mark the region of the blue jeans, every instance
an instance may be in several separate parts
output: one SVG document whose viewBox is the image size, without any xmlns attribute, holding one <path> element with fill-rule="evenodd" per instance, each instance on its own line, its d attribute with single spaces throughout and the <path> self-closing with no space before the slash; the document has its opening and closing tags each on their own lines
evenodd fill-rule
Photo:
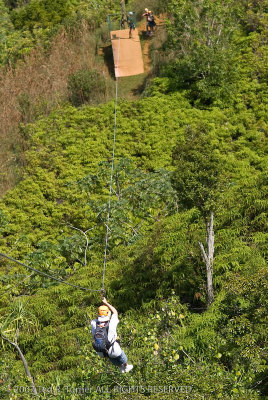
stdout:
<svg viewBox="0 0 268 400">
<path fill-rule="evenodd" d="M 124 352 L 123 349 L 121 355 L 115 358 L 113 358 L 109 357 L 109 359 L 114 365 L 119 367 L 126 363 L 127 363 L 127 357 Z"/>
</svg>

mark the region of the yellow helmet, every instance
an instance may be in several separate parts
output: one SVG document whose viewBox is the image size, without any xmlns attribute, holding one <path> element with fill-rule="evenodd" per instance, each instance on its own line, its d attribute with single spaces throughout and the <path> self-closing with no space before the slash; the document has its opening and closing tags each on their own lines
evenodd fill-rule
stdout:
<svg viewBox="0 0 268 400">
<path fill-rule="evenodd" d="M 103 316 L 105 317 L 109 315 L 109 308 L 107 306 L 103 305 L 99 307 L 98 310 L 98 314 L 99 316 Z"/>
</svg>

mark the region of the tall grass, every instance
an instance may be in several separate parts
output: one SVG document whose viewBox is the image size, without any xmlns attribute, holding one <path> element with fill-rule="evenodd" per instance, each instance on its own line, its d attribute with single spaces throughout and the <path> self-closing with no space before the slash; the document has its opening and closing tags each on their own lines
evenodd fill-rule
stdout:
<svg viewBox="0 0 268 400">
<path fill-rule="evenodd" d="M 106 68 L 103 63 L 98 62 L 96 55 L 96 35 L 90 29 L 86 22 L 82 21 L 79 27 L 70 31 L 63 29 L 55 36 L 48 52 L 45 52 L 43 48 L 37 48 L 17 64 L 16 68 L 9 66 L 0 71 L 0 196 L 15 184 L 16 180 L 21 174 L 19 166 L 23 163 L 23 150 L 27 144 L 19 124 L 32 122 L 41 115 L 45 115 L 68 99 L 68 80 L 71 75 L 82 69 L 93 69 L 106 76 Z M 100 101 L 106 101 L 110 95 L 111 77 L 105 76 L 107 89 Z"/>
</svg>

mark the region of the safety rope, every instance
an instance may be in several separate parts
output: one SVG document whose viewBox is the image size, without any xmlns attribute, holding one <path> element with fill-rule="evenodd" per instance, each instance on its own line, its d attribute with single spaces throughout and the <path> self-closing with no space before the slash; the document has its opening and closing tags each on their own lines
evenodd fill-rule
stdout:
<svg viewBox="0 0 268 400">
<path fill-rule="evenodd" d="M 115 145 L 116 141 L 117 121 L 117 113 L 118 91 L 118 78 L 116 78 L 116 85 L 115 102 L 114 121 L 113 142 L 112 160 L 111 171 L 110 183 L 109 194 L 108 208 L 107 217 L 106 229 L 105 244 L 104 256 L 103 267 L 103 275 L 101 292 L 104 293 L 104 287 L 105 277 L 107 258 L 108 243 L 109 237 L 109 224 L 110 220 L 111 202 L 112 187 L 113 181 L 114 164 L 115 158 Z M 119 43 L 118 47 L 117 64 L 117 69 L 119 64 L 120 47 L 120 32 L 119 34 Z M 120 24 L 120 31 L 121 33 L 121 22 Z"/>
<path fill-rule="evenodd" d="M 5 254 L 1 253 L 0 252 L 0 256 L 1 256 L 24 267 L 29 269 L 39 274 L 67 285 L 83 290 L 88 291 L 100 292 L 100 290 L 91 289 L 82 287 L 77 285 L 72 284 L 60 279 L 41 271 L 27 265 Z"/>
</svg>

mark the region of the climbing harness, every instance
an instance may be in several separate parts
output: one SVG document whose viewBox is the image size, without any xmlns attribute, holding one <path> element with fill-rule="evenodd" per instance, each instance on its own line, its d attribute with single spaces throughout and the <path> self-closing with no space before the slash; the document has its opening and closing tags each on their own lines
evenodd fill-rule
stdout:
<svg viewBox="0 0 268 400">
<path fill-rule="evenodd" d="M 108 337 L 109 325 L 109 321 L 107 321 L 103 323 L 97 320 L 96 324 L 96 328 L 92 344 L 95 351 L 103 353 L 104 356 L 108 356 L 108 352 L 110 348 L 113 344 L 109 342 Z"/>
</svg>

